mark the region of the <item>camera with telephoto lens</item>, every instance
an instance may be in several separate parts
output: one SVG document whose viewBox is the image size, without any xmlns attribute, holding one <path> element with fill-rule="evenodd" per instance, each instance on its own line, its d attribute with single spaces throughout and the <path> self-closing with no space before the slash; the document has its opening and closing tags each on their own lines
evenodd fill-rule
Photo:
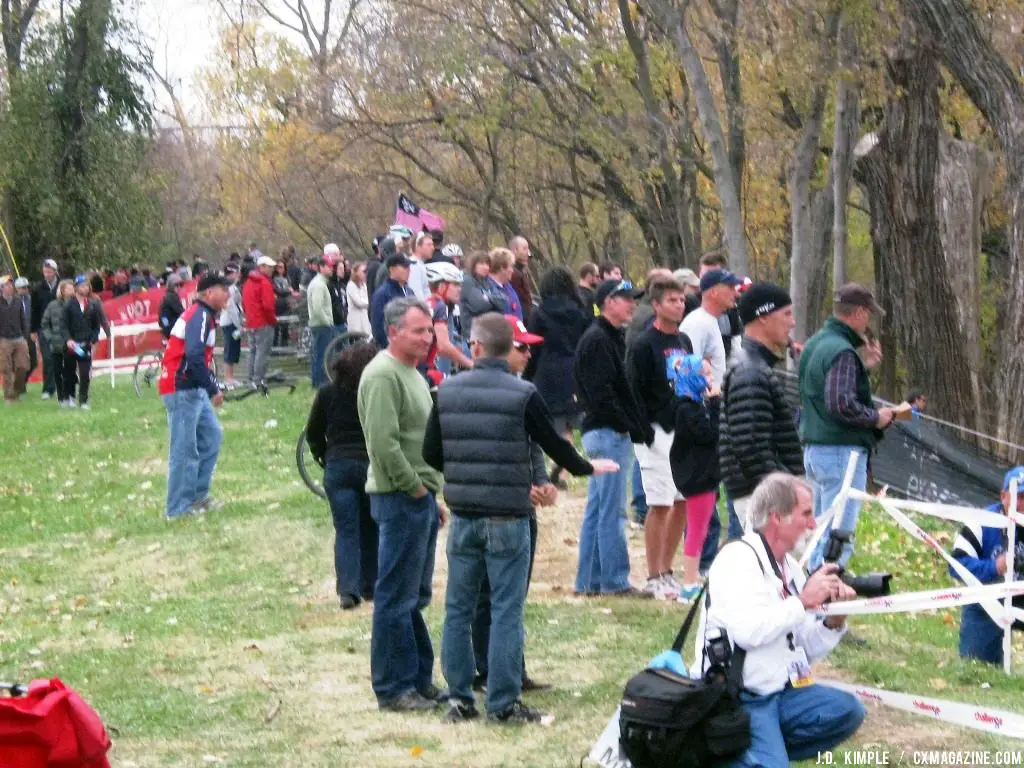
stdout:
<svg viewBox="0 0 1024 768">
<path fill-rule="evenodd" d="M 890 595 L 890 582 L 893 574 L 887 573 L 874 573 L 858 576 L 852 574 L 840 565 L 838 574 L 841 580 L 855 591 L 859 597 L 872 598 Z M 838 563 L 845 545 L 852 539 L 852 531 L 846 530 L 832 529 L 825 548 L 823 559 L 825 563 Z"/>
</svg>

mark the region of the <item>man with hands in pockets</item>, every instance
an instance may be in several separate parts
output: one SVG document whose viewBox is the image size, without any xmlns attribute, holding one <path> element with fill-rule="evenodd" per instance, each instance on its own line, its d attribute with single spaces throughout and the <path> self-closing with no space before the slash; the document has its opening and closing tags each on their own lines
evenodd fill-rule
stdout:
<svg viewBox="0 0 1024 768">
<path fill-rule="evenodd" d="M 709 571 L 707 594 L 695 645 L 701 674 L 706 666 L 705 636 L 714 629 L 724 630 L 735 648 L 745 649 L 741 705 L 751 717 L 752 747 L 730 765 L 739 766 L 785 766 L 814 756 L 843 742 L 858 729 L 866 713 L 856 697 L 828 686 L 815 685 L 809 665 L 829 655 L 846 631 L 846 617 L 813 613 L 826 603 L 855 599 L 855 591 L 840 580 L 835 564 L 825 564 L 807 578 L 791 553 L 809 537 L 815 526 L 811 492 L 802 479 L 780 472 L 767 475 L 755 489 L 748 508 L 750 530 L 741 539 L 724 546 Z"/>
</svg>

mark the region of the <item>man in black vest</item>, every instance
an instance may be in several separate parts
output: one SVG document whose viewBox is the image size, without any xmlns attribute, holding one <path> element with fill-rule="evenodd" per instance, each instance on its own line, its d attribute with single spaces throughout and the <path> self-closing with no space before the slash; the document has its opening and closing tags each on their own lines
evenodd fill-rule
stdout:
<svg viewBox="0 0 1024 768">
<path fill-rule="evenodd" d="M 46 259 L 42 266 L 43 280 L 35 288 L 32 293 L 31 307 L 32 311 L 30 328 L 33 339 L 29 344 L 36 344 L 42 322 L 42 316 L 51 301 L 57 298 L 58 277 L 57 264 L 51 259 Z M 47 400 L 56 394 L 56 380 L 54 374 L 54 366 L 60 364 L 60 360 L 54 361 L 44 344 L 42 352 L 43 382 L 42 399 Z"/>
<path fill-rule="evenodd" d="M 534 480 L 531 439 L 559 465 L 576 476 L 618 471 L 618 466 L 609 460 L 586 461 L 559 435 L 543 401 L 533 385 L 511 374 L 507 360 L 513 344 L 513 331 L 502 315 L 490 312 L 475 319 L 470 340 L 474 369 L 443 381 L 425 434 L 423 456 L 427 463 L 445 474 L 444 496 L 453 513 L 447 548 L 449 565 L 441 664 L 450 689 L 449 709 L 444 718 L 447 723 L 478 718 L 473 692 L 474 664 L 471 628 L 481 584 L 486 572 L 491 590 L 491 622 L 487 690 L 487 719 L 497 724 L 539 723 L 543 714 L 524 706 L 520 700 L 522 675 L 523 617 L 530 557 L 529 517 L 535 503 L 531 495 Z"/>
</svg>

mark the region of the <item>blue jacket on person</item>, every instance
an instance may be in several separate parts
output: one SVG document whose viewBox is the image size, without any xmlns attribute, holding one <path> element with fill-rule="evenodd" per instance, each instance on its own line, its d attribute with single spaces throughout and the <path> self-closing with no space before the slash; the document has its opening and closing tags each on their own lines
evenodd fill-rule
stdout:
<svg viewBox="0 0 1024 768">
<path fill-rule="evenodd" d="M 370 313 L 371 329 L 374 340 L 381 349 L 387 348 L 388 344 L 387 330 L 385 326 L 384 309 L 389 302 L 396 298 L 409 297 L 413 296 L 412 291 L 406 286 L 399 283 L 391 277 L 387 277 L 373 295 L 371 302 Z"/>
<path fill-rule="evenodd" d="M 1005 578 L 997 573 L 996 559 L 1007 550 L 1006 530 L 983 526 L 979 523 L 970 523 L 962 526 L 954 542 L 953 557 L 984 584 L 998 583 Z M 962 657 L 973 658 L 995 664 L 1003 664 L 1003 631 L 988 615 L 980 604 L 964 605 L 961 621 L 959 652 Z M 1017 549 L 1024 548 L 1024 527 L 1018 526 L 1016 534 Z M 986 511 L 1003 514 L 1001 501 L 985 507 Z M 1014 553 L 1008 553 L 1007 558 L 1013 568 Z M 951 566 L 949 574 L 959 579 Z"/>
</svg>

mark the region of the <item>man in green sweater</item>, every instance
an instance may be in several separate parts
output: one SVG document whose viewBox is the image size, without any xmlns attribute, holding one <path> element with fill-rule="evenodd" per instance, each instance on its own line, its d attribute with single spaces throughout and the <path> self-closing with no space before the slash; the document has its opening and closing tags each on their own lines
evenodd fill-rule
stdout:
<svg viewBox="0 0 1024 768">
<path fill-rule="evenodd" d="M 329 285 L 328 281 L 335 267 L 335 261 L 331 255 L 326 254 L 317 258 L 318 273 L 309 284 L 306 291 L 308 316 L 308 324 L 313 336 L 313 353 L 311 357 L 311 380 L 313 388 L 317 389 L 325 382 L 326 376 L 324 357 L 328 346 L 334 335 L 334 319 Z"/>
<path fill-rule="evenodd" d="M 436 708 L 439 692 L 432 682 L 434 654 L 422 611 L 430 602 L 436 540 L 440 525 L 444 525 L 446 512 L 434 499 L 442 484 L 442 476 L 424 461 L 422 451 L 427 422 L 433 405 L 428 386 L 415 365 L 427 355 L 433 336 L 431 312 L 425 303 L 415 298 L 396 298 L 385 307 L 384 318 L 389 344 L 365 369 L 358 390 L 358 409 L 370 462 L 366 488 L 371 500 L 371 514 L 379 529 L 379 562 L 372 623 L 371 646 L 372 685 L 382 711 L 411 711 Z"/>
<path fill-rule="evenodd" d="M 801 357 L 799 376 L 801 411 L 799 434 L 804 447 L 804 464 L 807 478 L 814 486 L 814 514 L 819 518 L 830 508 L 842 489 L 850 457 L 857 457 L 851 487 L 863 492 L 866 486 L 868 457 L 895 415 L 892 408 L 876 409 L 872 397 L 867 364 L 858 352 L 866 343 L 865 337 L 873 316 L 882 313 L 871 292 L 862 286 L 850 283 L 840 288 L 834 297 L 834 315 L 826 320 L 825 326 L 807 342 Z M 832 528 L 855 531 L 861 503 L 850 499 L 833 520 Z M 823 536 L 809 562 L 811 572 L 821 564 L 827 537 Z M 872 347 L 866 357 L 868 364 L 877 364 L 881 355 Z M 852 543 L 846 543 L 840 565 L 845 565 L 853 551 Z"/>
</svg>

